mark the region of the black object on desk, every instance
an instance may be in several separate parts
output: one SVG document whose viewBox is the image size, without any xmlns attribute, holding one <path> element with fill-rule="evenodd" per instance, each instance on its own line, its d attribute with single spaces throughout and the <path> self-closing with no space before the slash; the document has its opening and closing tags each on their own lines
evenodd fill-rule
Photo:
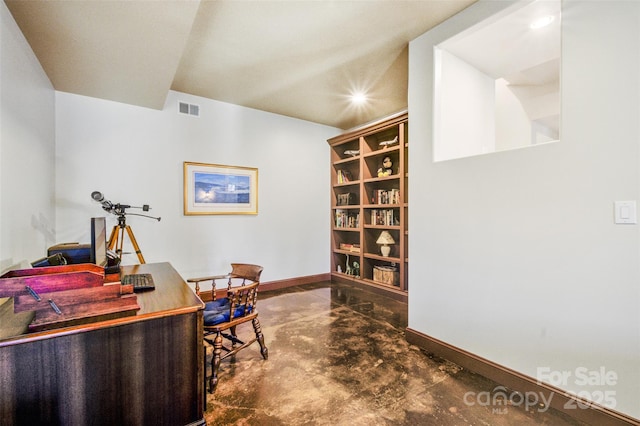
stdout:
<svg viewBox="0 0 640 426">
<path fill-rule="evenodd" d="M 61 252 L 59 252 L 52 255 L 37 260 L 31 263 L 31 267 L 42 267 L 53 266 L 66 265 L 67 261 Z"/>
<path fill-rule="evenodd" d="M 138 274 L 130 274 L 122 276 L 121 283 L 124 285 L 133 285 L 134 292 L 146 291 L 155 289 L 155 284 L 152 275 L 148 273 L 142 273 Z"/>
</svg>

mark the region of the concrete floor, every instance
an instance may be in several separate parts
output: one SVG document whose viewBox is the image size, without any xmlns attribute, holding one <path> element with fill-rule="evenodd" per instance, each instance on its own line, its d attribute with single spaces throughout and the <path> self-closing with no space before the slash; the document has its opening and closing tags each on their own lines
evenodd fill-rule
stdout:
<svg viewBox="0 0 640 426">
<path fill-rule="evenodd" d="M 269 360 L 262 360 L 257 342 L 221 363 L 218 388 L 214 394 L 207 393 L 206 421 L 208 425 L 535 425 L 583 425 L 560 412 L 538 406 L 526 408 L 518 396 L 481 376 L 471 373 L 448 361 L 434 358 L 406 342 L 403 332 L 407 325 L 407 305 L 359 288 L 325 282 L 260 294 L 258 304 L 259 316 L 269 353 Z M 238 328 L 238 336 L 250 336 L 253 331 L 251 324 Z M 514 397 L 510 400 L 496 397 L 502 393 Z M 211 352 L 208 347 L 207 374 Z"/>
</svg>

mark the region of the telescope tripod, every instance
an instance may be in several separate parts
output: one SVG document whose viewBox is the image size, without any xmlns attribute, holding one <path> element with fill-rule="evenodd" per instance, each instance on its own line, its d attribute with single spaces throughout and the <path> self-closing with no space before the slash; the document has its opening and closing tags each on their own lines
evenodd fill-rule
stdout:
<svg viewBox="0 0 640 426">
<path fill-rule="evenodd" d="M 126 224 L 126 220 L 125 215 L 118 215 L 118 224 L 113 227 L 108 243 L 108 249 L 113 251 L 115 247 L 115 252 L 121 259 L 124 239 L 124 232 L 126 231 L 140 263 L 142 264 L 146 263 L 130 226 Z"/>
</svg>

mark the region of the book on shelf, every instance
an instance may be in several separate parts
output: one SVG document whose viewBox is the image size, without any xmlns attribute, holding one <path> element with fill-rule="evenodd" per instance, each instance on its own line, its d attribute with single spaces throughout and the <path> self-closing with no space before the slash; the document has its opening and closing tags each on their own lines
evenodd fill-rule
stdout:
<svg viewBox="0 0 640 426">
<path fill-rule="evenodd" d="M 373 191 L 372 196 L 372 201 L 371 199 L 372 204 L 400 204 L 400 193 L 399 189 L 391 189 L 389 190 L 379 189 Z"/>
<path fill-rule="evenodd" d="M 337 183 L 346 183 L 351 181 L 351 173 L 347 170 L 338 170 L 337 173 Z"/>
<path fill-rule="evenodd" d="M 399 225 L 399 219 L 396 215 L 393 209 L 372 209 L 370 213 L 371 213 L 371 219 L 370 224 L 373 225 L 394 226 Z"/>
<path fill-rule="evenodd" d="M 341 250 L 345 250 L 346 251 L 360 253 L 360 245 L 358 244 L 342 243 L 341 242 L 339 246 Z"/>
<path fill-rule="evenodd" d="M 337 209 L 335 215 L 335 226 L 338 228 L 359 228 L 359 212 L 356 212 L 347 210 Z"/>
</svg>

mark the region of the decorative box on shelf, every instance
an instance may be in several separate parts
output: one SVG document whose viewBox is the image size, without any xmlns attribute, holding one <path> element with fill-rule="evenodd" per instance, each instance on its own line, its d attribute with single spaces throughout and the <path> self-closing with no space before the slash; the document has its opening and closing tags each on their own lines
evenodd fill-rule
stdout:
<svg viewBox="0 0 640 426">
<path fill-rule="evenodd" d="M 399 275 L 396 267 L 390 266 L 383 266 L 377 265 L 373 267 L 373 280 L 383 284 L 396 286 L 399 285 L 398 281 Z"/>
</svg>

